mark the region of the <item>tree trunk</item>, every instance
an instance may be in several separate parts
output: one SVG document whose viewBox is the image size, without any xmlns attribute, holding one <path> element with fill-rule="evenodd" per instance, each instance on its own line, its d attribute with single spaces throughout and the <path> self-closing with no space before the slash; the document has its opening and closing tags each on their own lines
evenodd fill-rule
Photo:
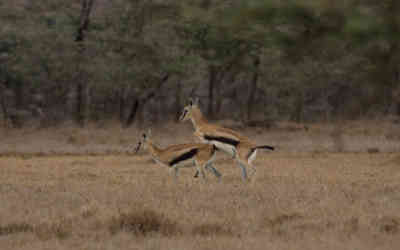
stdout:
<svg viewBox="0 0 400 250">
<path fill-rule="evenodd" d="M 396 111 L 398 115 L 400 115 L 399 106 L 398 99 L 392 95 L 393 89 L 397 89 L 400 84 L 400 42 L 396 36 L 391 39 L 388 52 L 386 54 L 385 63 L 383 69 L 387 71 L 385 75 L 387 75 L 388 79 L 388 85 L 391 86 L 391 93 L 385 99 L 395 103 L 395 105 L 399 107 Z M 400 9 L 400 1 L 396 0 L 388 1 L 386 12 L 386 16 L 388 19 L 389 29 L 392 34 L 400 34 L 400 20 L 398 16 Z"/>
<path fill-rule="evenodd" d="M 122 124 L 125 118 L 125 107 L 126 103 L 125 96 L 125 88 L 124 88 L 120 91 L 119 96 L 119 120 Z"/>
<path fill-rule="evenodd" d="M 298 123 L 299 123 L 303 122 L 304 114 L 303 116 L 304 108 L 304 95 L 303 90 L 299 90 L 297 94 L 295 104 L 294 111 L 292 114 L 292 120 L 293 120 Z"/>
<path fill-rule="evenodd" d="M 5 98 L 4 89 L 2 89 L 0 99 L 1 97 L 0 101 L 1 109 L 2 107 L 3 117 L 4 123 L 7 124 L 9 120 L 9 118 L 6 102 Z"/>
<path fill-rule="evenodd" d="M 18 109 L 22 109 L 23 107 L 24 99 L 23 88 L 23 84 L 20 82 L 18 81 L 14 83 L 14 88 L 13 88 L 15 99 L 15 107 Z"/>
<path fill-rule="evenodd" d="M 215 95 L 216 99 L 215 103 L 214 114 L 215 116 L 219 117 L 222 104 L 222 100 L 223 100 L 221 93 L 222 81 L 224 77 L 225 73 L 224 74 L 220 74 L 219 80 L 218 78 L 217 81 L 216 80 L 214 85 L 215 91 Z"/>
<path fill-rule="evenodd" d="M 208 115 L 212 120 L 214 117 L 214 107 L 213 109 L 214 103 L 214 92 L 215 84 L 217 76 L 217 70 L 215 66 L 211 65 L 209 67 L 209 87 L 208 92 L 209 97 L 208 110 Z"/>
<path fill-rule="evenodd" d="M 139 106 L 140 104 L 138 99 L 136 99 L 133 103 L 130 109 L 128 117 L 126 122 L 125 127 L 130 127 L 133 123 L 135 120 Z"/>
<path fill-rule="evenodd" d="M 180 117 L 181 113 L 182 106 L 181 101 L 182 85 L 180 80 L 179 79 L 176 87 L 175 96 L 175 121 L 178 122 Z"/>
<path fill-rule="evenodd" d="M 127 121 L 125 125 L 125 127 L 130 127 L 133 123 L 137 117 L 138 111 L 142 111 L 143 108 L 146 103 L 150 100 L 156 96 L 156 94 L 160 89 L 164 83 L 168 81 L 170 75 L 166 74 L 165 76 L 161 78 L 156 87 L 155 87 L 151 90 L 147 92 L 140 97 L 135 100 L 131 107 Z"/>
<path fill-rule="evenodd" d="M 84 107 L 84 87 L 82 83 L 78 83 L 77 85 L 76 96 L 77 94 L 76 107 L 76 118 L 78 125 L 82 127 L 85 125 L 84 122 L 84 111 L 83 113 Z"/>
<path fill-rule="evenodd" d="M 255 98 L 255 96 L 257 88 L 257 84 L 259 76 L 259 71 L 258 71 L 260 63 L 260 59 L 258 56 L 254 58 L 253 67 L 254 65 L 254 71 L 251 84 L 250 91 L 247 104 L 247 121 L 251 121 L 253 117 L 253 113 Z"/>
<path fill-rule="evenodd" d="M 84 111 L 83 109 L 84 115 L 84 122 L 86 125 L 86 122 L 90 120 L 91 114 L 91 89 L 89 84 L 88 86 L 87 82 L 84 86 L 85 86 L 84 91 Z"/>
<path fill-rule="evenodd" d="M 78 125 L 82 127 L 85 126 L 85 120 L 88 114 L 89 110 L 89 89 L 87 85 L 83 70 L 79 62 L 78 61 L 77 70 L 78 71 L 76 80 L 77 84 L 77 89 L 76 114 L 76 118 Z M 84 48 L 85 33 L 88 29 L 90 21 L 90 15 L 94 4 L 94 0 L 81 0 L 81 5 L 80 22 L 76 32 L 75 41 L 78 45 L 79 55 L 84 58 L 85 46 Z"/>
<path fill-rule="evenodd" d="M 90 15 L 94 4 L 94 0 L 81 0 L 81 5 L 80 22 L 79 27 L 78 27 L 75 39 L 76 42 L 81 42 L 85 40 L 85 33 L 87 30 L 89 26 L 90 20 Z"/>
</svg>

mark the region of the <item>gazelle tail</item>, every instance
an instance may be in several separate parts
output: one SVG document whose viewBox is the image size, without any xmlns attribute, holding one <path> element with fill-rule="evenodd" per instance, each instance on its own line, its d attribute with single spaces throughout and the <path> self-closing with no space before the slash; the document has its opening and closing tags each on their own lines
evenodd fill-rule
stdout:
<svg viewBox="0 0 400 250">
<path fill-rule="evenodd" d="M 259 145 L 261 146 L 257 146 L 253 149 L 266 149 L 271 150 L 271 151 L 275 149 L 273 146 L 265 145 Z"/>
</svg>

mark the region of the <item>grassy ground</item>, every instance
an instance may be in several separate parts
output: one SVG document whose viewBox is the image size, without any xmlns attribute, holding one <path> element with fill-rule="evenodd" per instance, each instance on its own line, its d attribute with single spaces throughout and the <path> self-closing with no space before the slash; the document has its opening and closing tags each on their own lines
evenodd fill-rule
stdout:
<svg viewBox="0 0 400 250">
<path fill-rule="evenodd" d="M 225 175 L 219 184 L 209 173 L 207 181 L 192 178 L 195 169 L 184 169 L 176 183 L 167 170 L 152 163 L 146 155 L 129 156 L 125 155 L 91 156 L 34 156 L 0 157 L 0 249 L 252 249 L 395 249 L 400 243 L 400 167 L 400 155 L 391 153 L 286 153 L 261 153 L 256 161 L 257 175 L 248 183 L 242 183 L 239 169 L 230 161 L 220 156 L 215 166 Z"/>
<path fill-rule="evenodd" d="M 239 129 L 259 143 L 277 146 L 278 150 L 271 153 L 259 152 L 255 162 L 257 173 L 248 184 L 242 182 L 239 168 L 226 156 L 219 154 L 215 167 L 224 175 L 220 183 L 209 173 L 206 181 L 193 178 L 195 169 L 183 169 L 176 183 L 167 170 L 152 163 L 148 155 L 143 152 L 137 155 L 130 154 L 141 131 L 136 129 L 123 130 L 113 125 L 102 128 L 93 126 L 83 130 L 67 126 L 49 129 L 0 130 L 0 249 L 220 249 L 396 249 L 400 244 L 400 163 L 398 126 L 390 123 L 370 124 L 353 122 L 339 126 L 282 124 L 270 130 L 255 128 Z M 191 124 L 170 124 L 152 131 L 155 139 L 161 145 L 193 141 Z"/>
<path fill-rule="evenodd" d="M 91 124 L 85 128 L 81 129 L 69 124 L 54 128 L 38 129 L 34 127 L 21 129 L 0 129 L 0 155 L 31 154 L 45 154 L 49 155 L 60 154 L 114 154 L 131 152 L 139 137 L 140 132 L 145 130 L 150 126 L 153 130 L 153 135 L 156 142 L 163 146 L 194 141 L 192 124 L 188 123 L 160 123 L 144 124 L 141 129 L 134 128 L 122 129 L 119 124 Z M 356 121 L 344 123 L 340 125 L 327 123 L 323 124 L 313 124 L 277 123 L 270 129 L 255 127 L 248 128 L 238 126 L 238 124 L 230 121 L 221 121 L 222 125 L 233 128 L 248 136 L 258 144 L 268 144 L 277 146 L 279 152 L 381 152 L 400 152 L 400 124 L 388 120 Z"/>
</svg>

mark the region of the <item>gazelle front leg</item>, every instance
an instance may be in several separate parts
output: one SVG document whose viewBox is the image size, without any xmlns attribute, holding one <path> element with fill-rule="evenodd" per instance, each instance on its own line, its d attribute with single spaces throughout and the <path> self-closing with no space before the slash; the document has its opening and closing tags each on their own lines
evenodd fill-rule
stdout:
<svg viewBox="0 0 400 250">
<path fill-rule="evenodd" d="M 212 163 L 207 163 L 204 168 L 208 171 L 212 173 L 220 180 L 220 179 L 222 176 L 222 175 L 217 169 L 213 167 Z M 194 178 L 198 178 L 198 177 L 200 173 L 199 169 L 198 171 L 197 169 L 196 172 L 194 176 Z"/>
<path fill-rule="evenodd" d="M 218 179 L 219 182 L 220 180 L 222 175 L 218 170 L 213 167 L 211 162 L 210 162 L 205 165 L 205 169 L 213 173 Z"/>
<path fill-rule="evenodd" d="M 174 175 L 175 182 L 178 178 L 178 170 L 179 170 L 177 166 L 176 165 L 171 167 L 170 166 L 169 171 L 171 175 Z"/>
<path fill-rule="evenodd" d="M 241 169 L 242 173 L 242 177 L 244 181 L 248 179 L 248 177 L 247 173 L 246 168 L 248 164 L 241 160 L 242 159 L 237 159 L 238 164 Z"/>
<path fill-rule="evenodd" d="M 202 164 L 197 161 L 195 161 L 195 165 L 198 173 L 199 172 L 202 176 L 203 180 L 206 180 L 206 176 L 203 170 L 203 168 L 204 164 Z"/>
</svg>

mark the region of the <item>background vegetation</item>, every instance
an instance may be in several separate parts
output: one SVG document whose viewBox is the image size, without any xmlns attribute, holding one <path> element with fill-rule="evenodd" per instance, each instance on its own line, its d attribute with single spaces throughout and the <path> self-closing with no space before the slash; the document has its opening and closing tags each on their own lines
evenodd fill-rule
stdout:
<svg viewBox="0 0 400 250">
<path fill-rule="evenodd" d="M 400 244 L 400 154 L 400 0 L 394 0 L 112 0 L 9 0 L 0 2 L 0 249 L 328 249 L 397 249 Z M 278 149 L 272 153 L 260 152 L 254 163 L 258 170 L 249 183 L 242 183 L 239 169 L 228 155 L 217 154 L 215 166 L 224 175 L 220 183 L 210 175 L 206 182 L 192 177 L 196 169 L 186 169 L 175 182 L 166 169 L 156 166 L 146 153 L 132 154 L 144 123 L 152 123 L 155 142 L 161 146 L 195 141 L 190 123 L 173 124 L 188 97 L 199 97 L 202 110 L 216 123 L 239 130 L 258 145 L 271 144 Z M 266 131 L 273 124 L 275 129 Z"/>
<path fill-rule="evenodd" d="M 40 126 L 52 126 L 67 120 L 73 120 L 83 127 L 88 121 L 119 120 L 124 127 L 143 120 L 155 122 L 165 119 L 174 120 L 188 96 L 200 96 L 203 108 L 210 118 L 230 118 L 248 123 L 281 120 L 305 122 L 364 118 L 400 114 L 400 2 L 395 0 L 342 0 L 338 1 L 322 0 L 251 0 L 245 1 L 223 0 L 163 0 L 106 0 L 37 1 L 15 0 L 0 2 L 0 82 L 1 118 L 9 126 L 20 127 L 33 120 L 40 122 Z"/>
</svg>

